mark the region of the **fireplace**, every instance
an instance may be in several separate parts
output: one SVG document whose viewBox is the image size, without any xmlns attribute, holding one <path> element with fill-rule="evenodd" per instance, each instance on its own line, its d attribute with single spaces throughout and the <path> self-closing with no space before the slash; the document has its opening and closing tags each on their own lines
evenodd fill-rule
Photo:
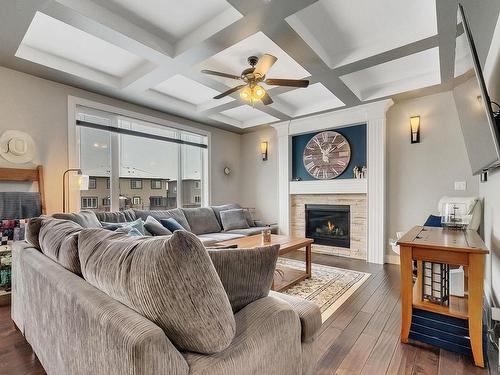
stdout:
<svg viewBox="0 0 500 375">
<path fill-rule="evenodd" d="M 316 244 L 339 247 L 350 248 L 350 205 L 333 205 L 305 204 L 305 229 L 307 238 L 312 238 Z"/>
</svg>

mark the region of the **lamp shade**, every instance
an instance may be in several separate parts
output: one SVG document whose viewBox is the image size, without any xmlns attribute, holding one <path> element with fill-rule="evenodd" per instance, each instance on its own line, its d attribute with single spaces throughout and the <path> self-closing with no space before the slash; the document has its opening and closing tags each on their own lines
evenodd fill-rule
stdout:
<svg viewBox="0 0 500 375">
<path fill-rule="evenodd" d="M 419 143 L 420 141 L 420 116 L 411 116 L 410 119 L 411 140 L 411 143 Z"/>
<path fill-rule="evenodd" d="M 69 188 L 74 191 L 77 190 L 88 190 L 89 188 L 89 175 L 78 174 L 76 175 L 70 175 L 69 180 Z"/>
</svg>

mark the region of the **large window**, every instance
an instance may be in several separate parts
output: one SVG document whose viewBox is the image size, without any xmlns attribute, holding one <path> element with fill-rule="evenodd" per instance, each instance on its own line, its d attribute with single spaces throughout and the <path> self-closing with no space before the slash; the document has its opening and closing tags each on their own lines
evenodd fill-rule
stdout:
<svg viewBox="0 0 500 375">
<path fill-rule="evenodd" d="M 201 134 L 174 127 L 103 111 L 77 106 L 76 115 L 76 134 L 79 151 L 78 160 L 83 173 L 91 176 L 95 188 L 91 192 L 81 191 L 81 197 L 90 196 L 97 199 L 95 207 L 86 200 L 87 209 L 102 210 L 122 210 L 130 208 L 159 209 L 168 209 L 178 207 L 196 207 L 208 204 L 208 184 L 206 180 L 208 165 L 208 134 Z M 85 203 L 81 199 L 81 208 Z M 103 203 L 99 208 L 97 202 Z"/>
</svg>

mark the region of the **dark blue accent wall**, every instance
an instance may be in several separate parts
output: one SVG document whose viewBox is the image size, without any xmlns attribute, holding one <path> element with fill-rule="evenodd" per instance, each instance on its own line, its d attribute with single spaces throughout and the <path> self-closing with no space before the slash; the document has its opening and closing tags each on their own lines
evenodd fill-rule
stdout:
<svg viewBox="0 0 500 375">
<path fill-rule="evenodd" d="M 354 178 L 353 173 L 353 168 L 356 166 L 367 166 L 367 143 L 366 124 L 362 124 L 340 128 L 330 129 L 343 135 L 349 142 L 351 149 L 351 160 L 346 170 L 336 179 L 349 179 Z M 292 137 L 292 178 L 295 179 L 298 177 L 302 180 L 316 180 L 308 174 L 303 164 L 303 152 L 306 145 L 315 135 L 323 131 L 313 133 L 305 134 Z"/>
</svg>

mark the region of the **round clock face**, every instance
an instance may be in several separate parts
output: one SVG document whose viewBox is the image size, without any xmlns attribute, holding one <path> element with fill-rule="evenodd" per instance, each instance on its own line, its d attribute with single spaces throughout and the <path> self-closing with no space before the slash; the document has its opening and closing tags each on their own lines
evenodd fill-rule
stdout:
<svg viewBox="0 0 500 375">
<path fill-rule="evenodd" d="M 303 153 L 303 164 L 308 173 L 314 178 L 323 180 L 336 178 L 344 172 L 350 162 L 351 152 L 350 146 L 345 137 L 338 133 L 333 131 L 325 131 L 314 136 L 307 144 Z"/>
</svg>

